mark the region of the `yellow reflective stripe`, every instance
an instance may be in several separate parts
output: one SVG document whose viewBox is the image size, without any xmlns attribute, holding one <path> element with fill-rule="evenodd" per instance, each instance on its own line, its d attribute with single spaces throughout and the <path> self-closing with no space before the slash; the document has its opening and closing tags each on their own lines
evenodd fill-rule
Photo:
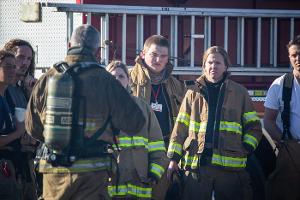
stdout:
<svg viewBox="0 0 300 200">
<path fill-rule="evenodd" d="M 131 147 L 146 146 L 144 147 L 148 148 L 148 139 L 140 136 L 126 137 L 121 136 L 120 138 L 119 136 L 119 147 Z"/>
<path fill-rule="evenodd" d="M 122 196 L 120 195 L 124 196 L 126 195 L 128 190 L 127 191 L 127 186 L 125 185 L 119 185 L 117 186 L 119 187 L 113 186 L 108 186 L 108 192 L 110 197 L 117 196 L 117 195 L 120 196 Z M 117 187 L 118 188 L 118 192 L 117 189 Z"/>
<path fill-rule="evenodd" d="M 220 120 L 220 125 L 219 130 L 222 131 L 233 132 L 241 135 L 242 133 L 242 127 L 239 123 L 235 122 L 221 121 Z"/>
<path fill-rule="evenodd" d="M 250 145 L 255 149 L 258 145 L 258 141 L 255 137 L 251 135 L 246 133 L 244 136 L 244 142 L 245 142 Z"/>
<path fill-rule="evenodd" d="M 183 157 L 185 158 L 181 160 L 184 167 L 184 168 L 186 167 L 190 167 L 192 169 L 196 169 L 198 164 L 198 158 L 199 158 L 198 154 L 192 155 L 194 156 L 190 156 L 187 154 Z"/>
<path fill-rule="evenodd" d="M 139 136 L 135 136 L 131 137 L 122 136 L 120 137 L 119 138 L 119 142 L 118 146 L 122 148 L 128 148 L 139 147 L 141 146 L 147 148 L 149 152 L 158 151 L 166 151 L 164 141 L 160 141 L 150 142 L 148 144 L 148 139 L 144 137 Z M 116 147 L 116 145 L 113 146 Z"/>
<path fill-rule="evenodd" d="M 132 184 L 129 184 L 125 185 L 118 185 L 118 187 L 114 186 L 108 186 L 108 192 L 110 197 L 117 196 L 125 196 L 129 194 L 130 195 L 141 198 L 151 198 L 152 194 L 152 188 L 144 187 L 137 186 Z M 117 190 L 118 188 L 118 192 Z"/>
<path fill-rule="evenodd" d="M 180 157 L 182 154 L 182 145 L 178 143 L 174 142 L 170 142 L 170 144 L 168 150 L 168 154 L 174 155 L 172 154 L 177 153 Z"/>
<path fill-rule="evenodd" d="M 152 188 L 145 188 L 137 186 L 130 184 L 127 185 L 128 189 L 128 194 L 135 195 L 139 197 L 150 198 L 151 198 Z"/>
<path fill-rule="evenodd" d="M 154 142 L 149 142 L 148 147 L 149 152 L 160 151 L 166 151 L 165 145 L 164 141 L 158 141 Z"/>
<path fill-rule="evenodd" d="M 213 153 L 212 160 L 212 164 L 218 165 L 226 167 L 242 168 L 246 167 L 246 164 L 247 158 L 243 158 L 231 157 L 225 156 L 214 154 Z"/>
<path fill-rule="evenodd" d="M 176 120 L 178 122 L 180 122 L 184 124 L 188 127 L 189 127 L 190 117 L 190 115 L 184 112 L 179 112 Z"/>
<path fill-rule="evenodd" d="M 190 122 L 189 131 L 192 131 L 196 133 L 203 132 L 203 133 L 206 132 L 207 122 L 198 122 L 191 120 Z"/>
<path fill-rule="evenodd" d="M 247 112 L 243 114 L 244 122 L 245 120 L 244 124 L 248 124 L 249 122 L 258 121 L 260 120 L 256 112 L 254 111 L 252 112 Z"/>
<path fill-rule="evenodd" d="M 98 159 L 93 159 L 79 160 L 74 162 L 71 167 L 64 167 L 60 166 L 58 167 L 54 167 L 50 164 L 45 161 L 44 159 L 40 160 L 39 167 L 39 171 L 41 172 L 48 173 L 46 172 L 53 173 L 61 173 L 80 172 L 87 172 L 104 170 L 109 169 L 111 165 L 111 159 L 109 158 L 96 158 Z"/>
<path fill-rule="evenodd" d="M 157 177 L 161 178 L 162 174 L 164 173 L 165 169 L 159 165 L 155 163 L 151 163 L 150 166 L 150 172 L 151 172 L 157 176 Z"/>
</svg>

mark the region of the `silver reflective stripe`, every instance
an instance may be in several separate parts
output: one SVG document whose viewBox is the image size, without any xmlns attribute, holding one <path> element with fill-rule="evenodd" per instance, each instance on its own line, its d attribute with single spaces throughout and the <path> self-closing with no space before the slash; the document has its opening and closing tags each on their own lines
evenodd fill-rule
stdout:
<svg viewBox="0 0 300 200">
<path fill-rule="evenodd" d="M 75 161 L 73 165 L 70 167 L 64 167 L 58 166 L 60 167 L 54 167 L 50 164 L 46 162 L 46 161 L 42 159 L 40 162 L 39 169 L 40 172 L 46 172 L 59 173 L 78 172 L 82 172 L 97 171 L 109 169 L 111 165 L 111 161 L 110 158 L 99 158 L 95 159 L 91 159 L 81 160 Z"/>
</svg>

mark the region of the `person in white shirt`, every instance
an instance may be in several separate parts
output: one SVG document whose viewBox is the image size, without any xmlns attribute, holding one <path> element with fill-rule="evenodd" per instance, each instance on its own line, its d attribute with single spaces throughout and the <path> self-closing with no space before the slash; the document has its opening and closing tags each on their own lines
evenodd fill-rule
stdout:
<svg viewBox="0 0 300 200">
<path fill-rule="evenodd" d="M 277 200 L 278 199 L 287 199 L 292 200 L 300 199 L 300 192 L 298 188 L 300 184 L 300 109 L 300 35 L 299 35 L 289 42 L 287 46 L 290 62 L 293 69 L 293 80 L 292 85 L 289 116 L 290 122 L 289 130 L 291 137 L 286 137 L 290 134 L 283 134 L 283 122 L 281 117 L 284 107 L 284 103 L 282 99 L 283 88 L 283 84 L 286 74 L 276 79 L 269 88 L 264 106 L 265 106 L 264 120 L 264 126 L 272 138 L 279 148 L 279 154 L 276 163 L 276 169 L 270 176 L 267 185 L 267 199 Z"/>
</svg>

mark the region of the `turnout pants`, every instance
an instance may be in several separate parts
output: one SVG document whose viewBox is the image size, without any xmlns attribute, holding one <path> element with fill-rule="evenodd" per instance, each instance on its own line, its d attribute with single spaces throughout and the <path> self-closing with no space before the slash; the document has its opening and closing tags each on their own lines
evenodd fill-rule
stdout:
<svg viewBox="0 0 300 200">
<path fill-rule="evenodd" d="M 108 199 L 107 187 L 108 185 L 108 172 L 104 170 L 104 171 L 89 172 L 77 173 L 43 173 L 43 200 L 80 200 L 84 199 L 93 200 L 104 200 Z"/>
<path fill-rule="evenodd" d="M 250 178 L 248 174 L 245 170 L 237 171 L 230 171 L 222 169 L 212 166 L 204 166 L 199 168 L 199 172 L 196 176 L 196 174 L 188 173 L 185 181 L 184 194 L 184 200 L 211 200 L 213 195 L 215 198 L 215 200 L 252 200 L 252 190 L 250 184 Z"/>
</svg>

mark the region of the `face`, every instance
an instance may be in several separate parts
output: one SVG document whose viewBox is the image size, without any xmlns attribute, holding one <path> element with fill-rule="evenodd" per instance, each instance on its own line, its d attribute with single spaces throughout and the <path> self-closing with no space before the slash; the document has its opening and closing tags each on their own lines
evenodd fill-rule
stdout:
<svg viewBox="0 0 300 200">
<path fill-rule="evenodd" d="M 290 62 L 294 70 L 298 72 L 299 74 L 300 70 L 300 45 L 293 45 L 289 47 L 289 50 L 288 48 Z"/>
<path fill-rule="evenodd" d="M 32 51 L 30 47 L 26 46 L 19 46 L 17 47 L 16 56 L 16 73 L 18 76 L 22 76 L 26 75 L 26 73 L 31 63 L 32 59 Z"/>
<path fill-rule="evenodd" d="M 122 85 L 124 88 L 128 88 L 127 87 L 129 83 L 129 79 L 126 74 L 124 70 L 121 68 L 118 68 L 114 69 L 114 70 L 110 72 Z"/>
<path fill-rule="evenodd" d="M 15 58 L 11 57 L 5 57 L 0 64 L 0 83 L 4 83 L 2 84 L 8 85 L 12 83 L 15 76 L 15 72 L 16 66 Z"/>
<path fill-rule="evenodd" d="M 228 69 L 227 68 L 225 65 L 224 59 L 222 55 L 219 53 L 211 53 L 213 54 L 209 54 L 205 62 L 204 71 L 205 77 L 206 77 L 208 81 L 215 83 L 221 80 L 223 77 L 224 72 Z"/>
<path fill-rule="evenodd" d="M 148 50 L 142 52 L 141 56 L 144 60 L 150 71 L 151 71 L 154 73 L 159 73 L 165 69 L 166 65 L 168 62 L 168 49 L 169 48 L 160 46 L 153 44 L 152 44 Z"/>
</svg>

